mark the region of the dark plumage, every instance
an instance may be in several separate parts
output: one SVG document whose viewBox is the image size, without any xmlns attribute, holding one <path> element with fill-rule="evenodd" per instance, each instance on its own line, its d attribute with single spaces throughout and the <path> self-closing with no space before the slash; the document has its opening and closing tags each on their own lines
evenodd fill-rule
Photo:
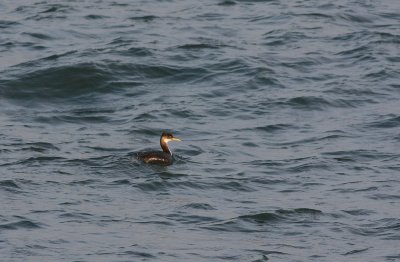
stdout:
<svg viewBox="0 0 400 262">
<path fill-rule="evenodd" d="M 172 164 L 172 154 L 168 146 L 168 142 L 173 141 L 181 141 L 181 140 L 168 133 L 163 133 L 160 138 L 160 145 L 163 151 L 159 151 L 141 152 L 137 154 L 138 159 L 139 159 L 145 163 L 149 164 L 162 165 L 168 165 Z"/>
</svg>

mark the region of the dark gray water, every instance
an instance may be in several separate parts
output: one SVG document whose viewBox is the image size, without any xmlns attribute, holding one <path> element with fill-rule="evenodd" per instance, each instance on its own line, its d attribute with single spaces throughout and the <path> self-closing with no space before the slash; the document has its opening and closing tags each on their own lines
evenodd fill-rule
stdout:
<svg viewBox="0 0 400 262">
<path fill-rule="evenodd" d="M 198 1 L 16 1 L 0 1 L 0 252 L 2 261 L 360 261 L 400 261 L 400 249 L 400 5 L 397 0 L 369 1 L 258 1 L 254 0 Z M 146 166 L 132 159 L 133 153 L 148 148 L 157 149 L 160 133 L 165 130 L 172 132 L 184 142 L 171 144 L 175 155 L 175 164 L 168 167 Z"/>
</svg>

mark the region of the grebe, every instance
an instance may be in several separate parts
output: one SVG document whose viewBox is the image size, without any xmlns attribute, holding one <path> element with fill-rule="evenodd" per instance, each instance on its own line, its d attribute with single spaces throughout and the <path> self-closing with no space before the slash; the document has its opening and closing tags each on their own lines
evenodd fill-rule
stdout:
<svg viewBox="0 0 400 262">
<path fill-rule="evenodd" d="M 171 134 L 169 133 L 162 133 L 160 140 L 160 144 L 163 151 L 139 152 L 137 156 L 138 158 L 139 159 L 148 164 L 164 165 L 168 165 L 172 164 L 172 153 L 169 148 L 168 146 L 168 142 L 173 141 L 182 141 Z"/>
</svg>

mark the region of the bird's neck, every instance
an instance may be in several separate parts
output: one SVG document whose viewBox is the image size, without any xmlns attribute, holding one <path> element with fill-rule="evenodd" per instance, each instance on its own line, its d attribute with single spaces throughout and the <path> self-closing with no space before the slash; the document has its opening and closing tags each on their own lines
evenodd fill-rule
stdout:
<svg viewBox="0 0 400 262">
<path fill-rule="evenodd" d="M 172 154 L 168 146 L 168 143 L 162 139 L 160 139 L 160 144 L 163 151 L 164 152 L 172 155 Z"/>
</svg>

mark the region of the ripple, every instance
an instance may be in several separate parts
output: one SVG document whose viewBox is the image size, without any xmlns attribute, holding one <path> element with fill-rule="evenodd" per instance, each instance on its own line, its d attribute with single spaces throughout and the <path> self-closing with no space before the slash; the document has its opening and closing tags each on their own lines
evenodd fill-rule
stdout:
<svg viewBox="0 0 400 262">
<path fill-rule="evenodd" d="M 322 155 L 333 158 L 334 159 L 338 161 L 369 161 L 379 159 L 384 159 L 389 158 L 393 155 L 390 154 L 379 152 L 380 151 L 370 150 L 359 149 L 357 150 L 341 151 L 323 152 Z"/>
<path fill-rule="evenodd" d="M 314 209 L 304 208 L 298 208 L 289 210 L 281 209 L 274 212 L 263 212 L 239 216 L 235 218 L 227 220 L 208 224 L 203 227 L 212 230 L 234 232 L 255 232 L 268 231 L 268 228 L 278 223 L 312 223 L 316 220 L 321 216 L 324 215 L 322 211 Z M 259 228 L 260 224 L 265 227 L 263 229 Z"/>
<path fill-rule="evenodd" d="M 97 115 L 88 113 L 88 115 L 82 115 L 76 116 L 75 114 L 74 116 L 72 112 L 68 114 L 59 114 L 55 116 L 39 116 L 35 118 L 35 121 L 39 123 L 53 124 L 70 123 L 102 123 L 111 122 L 111 118 L 107 116 L 101 115 Z"/>
<path fill-rule="evenodd" d="M 134 187 L 136 187 L 140 189 L 145 192 L 158 191 L 165 191 L 169 189 L 176 188 L 202 188 L 202 186 L 198 184 L 192 182 L 184 181 L 185 182 L 177 181 L 173 182 L 163 181 L 150 181 L 146 182 L 143 182 L 134 184 Z"/>
<path fill-rule="evenodd" d="M 277 213 L 286 215 L 287 216 L 293 216 L 297 217 L 302 216 L 311 216 L 314 218 L 319 215 L 323 215 L 323 212 L 319 210 L 315 209 L 307 208 L 298 208 L 291 210 L 287 210 L 283 209 L 281 210 L 277 210 Z"/>
<path fill-rule="evenodd" d="M 218 3 L 218 5 L 223 6 L 232 6 L 237 4 L 235 1 L 227 0 L 223 1 L 222 1 Z"/>
<path fill-rule="evenodd" d="M 49 103 L 50 102 L 56 103 L 62 100 L 70 99 L 75 97 L 80 96 L 94 92 L 108 91 L 105 88 L 105 83 L 112 78 L 108 73 L 99 66 L 94 64 L 78 64 L 80 65 L 68 66 L 64 66 L 56 68 L 43 69 L 28 73 L 17 79 L 4 81 L 0 81 L 0 84 L 4 86 L 0 92 L 0 96 L 10 99 L 16 100 L 27 101 L 27 99 L 34 99 L 38 101 Z M 64 83 L 60 85 L 60 81 Z M 46 85 L 42 85 L 45 81 Z"/>
<path fill-rule="evenodd" d="M 374 211 L 365 209 L 356 209 L 354 210 L 348 210 L 342 211 L 353 216 L 362 216 L 371 215 L 377 212 Z"/>
<path fill-rule="evenodd" d="M 25 143 L 26 146 L 28 146 L 28 147 L 24 147 L 22 150 L 37 152 L 43 153 L 54 150 L 56 151 L 60 151 L 60 149 L 56 146 L 51 143 L 43 142 L 38 142 L 34 143 Z"/>
<path fill-rule="evenodd" d="M 46 4 L 45 7 L 46 9 L 40 13 L 57 13 L 57 12 L 61 13 L 65 13 L 73 10 L 70 6 L 66 5 L 58 4 Z"/>
<path fill-rule="evenodd" d="M 258 213 L 258 214 L 239 216 L 238 219 L 245 221 L 257 223 L 262 223 L 260 224 L 272 222 L 279 221 L 284 219 L 284 217 L 274 213 Z"/>
<path fill-rule="evenodd" d="M 0 1 L 0 96 L 2 128 L 0 134 L 0 192 L 2 196 L 0 220 L 2 261 L 10 261 L 38 256 L 51 261 L 121 260 L 198 261 L 313 261 L 347 259 L 372 261 L 395 260 L 399 253 L 394 243 L 399 243 L 398 197 L 400 161 L 398 146 L 400 140 L 398 50 L 399 43 L 397 1 L 351 1 L 351 8 L 342 1 L 319 3 L 307 1 L 248 0 L 188 1 L 103 1 L 66 1 L 53 4 L 49 1 Z M 140 149 L 156 146 L 161 130 L 178 130 L 184 140 L 174 151 L 175 164 L 167 167 L 148 166 L 132 159 Z M 372 249 L 367 240 L 373 238 L 376 243 Z"/>
<path fill-rule="evenodd" d="M 366 125 L 367 127 L 384 128 L 392 128 L 399 127 L 400 125 L 400 116 L 390 116 L 385 119 L 383 119 L 373 122 L 369 123 Z"/>
<path fill-rule="evenodd" d="M 89 20 L 94 20 L 105 19 L 109 17 L 101 15 L 89 14 L 91 15 L 86 15 L 85 18 Z"/>
<path fill-rule="evenodd" d="M 397 232 L 400 228 L 400 224 L 399 219 L 395 218 L 390 218 L 386 219 L 383 219 L 375 221 L 372 223 L 359 226 L 351 227 L 349 227 L 349 231 L 355 234 L 363 236 L 377 236 L 390 239 L 395 239 L 399 240 L 400 239 Z"/>
<path fill-rule="evenodd" d="M 32 221 L 28 220 L 20 220 L 20 221 L 3 224 L 0 225 L 0 231 L 1 229 L 6 230 L 10 230 L 27 229 L 37 229 L 42 227 L 38 224 Z"/>
<path fill-rule="evenodd" d="M 352 22 L 363 23 L 371 23 L 373 22 L 372 18 L 370 18 L 366 16 L 359 15 L 357 14 L 345 13 L 338 16 L 339 17 L 343 19 Z"/>
<path fill-rule="evenodd" d="M 202 224 L 215 222 L 220 220 L 219 219 L 212 217 L 208 216 L 196 215 L 192 214 L 192 215 L 179 214 L 173 213 L 174 214 L 163 215 L 163 217 L 167 218 L 167 219 L 176 221 L 181 223 L 182 224 Z"/>
<path fill-rule="evenodd" d="M 111 182 L 111 183 L 108 184 L 112 185 L 130 185 L 133 183 L 130 180 L 126 179 L 119 179 L 121 180 L 116 180 Z"/>
<path fill-rule="evenodd" d="M 11 164 L 27 165 L 31 165 L 33 166 L 55 161 L 63 160 L 65 158 L 60 157 L 46 156 L 39 156 L 37 157 L 31 157 L 27 159 L 18 161 Z"/>
<path fill-rule="evenodd" d="M 12 180 L 0 180 L 0 187 L 10 188 L 19 189 L 20 189 L 20 188 L 17 183 Z"/>
<path fill-rule="evenodd" d="M 254 128 L 257 130 L 264 131 L 268 133 L 279 132 L 281 132 L 288 129 L 292 129 L 296 127 L 290 124 L 269 124 L 271 125 L 267 125 Z"/>
<path fill-rule="evenodd" d="M 350 106 L 347 101 L 343 100 L 338 100 L 331 102 L 321 97 L 307 96 L 300 96 L 302 97 L 298 97 L 292 98 L 286 102 L 287 104 L 296 108 L 307 110 L 321 110 L 331 107 L 345 107 Z"/>
<path fill-rule="evenodd" d="M 22 33 L 25 34 L 34 38 L 36 38 L 42 40 L 50 40 L 54 39 L 50 36 L 45 34 L 39 33 Z"/>
<path fill-rule="evenodd" d="M 0 28 L 2 29 L 6 29 L 16 25 L 17 25 L 21 24 L 15 21 L 4 20 L 0 20 Z"/>
<path fill-rule="evenodd" d="M 123 252 L 118 253 L 118 255 L 127 255 L 131 257 L 131 256 L 140 258 L 145 259 L 154 259 L 158 257 L 150 253 L 137 251 L 125 251 Z"/>
<path fill-rule="evenodd" d="M 131 55 L 142 57 L 149 56 L 153 55 L 153 52 L 147 48 L 141 47 L 143 48 L 134 47 L 132 47 L 122 53 L 126 55 L 133 56 Z"/>
<path fill-rule="evenodd" d="M 400 195 L 396 194 L 388 194 L 376 193 L 378 194 L 374 194 L 370 196 L 369 197 L 369 198 L 379 200 L 398 200 L 400 199 Z"/>
<path fill-rule="evenodd" d="M 69 185 L 93 185 L 97 183 L 101 182 L 101 180 L 95 179 L 86 179 L 84 180 L 76 180 L 69 183 Z"/>
<path fill-rule="evenodd" d="M 362 249 L 355 249 L 347 252 L 343 254 L 344 256 L 351 255 L 363 252 L 370 250 L 370 248 L 364 248 Z"/>
<path fill-rule="evenodd" d="M 199 43 L 197 44 L 187 44 L 179 46 L 177 47 L 179 48 L 191 50 L 194 49 L 215 49 L 220 47 L 216 45 L 207 44 L 203 43 Z"/>
<path fill-rule="evenodd" d="M 159 19 L 160 17 L 152 15 L 147 15 L 143 16 L 139 16 L 131 17 L 129 19 L 134 21 L 151 22 L 154 20 Z"/>
<path fill-rule="evenodd" d="M 88 213 L 80 212 L 69 212 L 61 214 L 58 216 L 61 218 L 73 219 L 72 220 L 68 220 L 69 222 L 73 221 L 77 221 L 81 220 L 92 219 L 90 218 L 94 215 Z"/>
<path fill-rule="evenodd" d="M 191 209 L 208 210 L 215 210 L 215 208 L 210 205 L 206 203 L 192 203 L 188 204 L 182 207 L 186 209 L 187 208 Z"/>
</svg>

